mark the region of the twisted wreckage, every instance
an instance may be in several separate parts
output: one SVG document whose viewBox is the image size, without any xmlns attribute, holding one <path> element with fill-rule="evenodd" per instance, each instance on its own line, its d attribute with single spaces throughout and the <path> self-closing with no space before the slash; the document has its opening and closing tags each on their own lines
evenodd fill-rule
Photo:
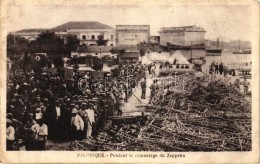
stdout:
<svg viewBox="0 0 260 164">
<path fill-rule="evenodd" d="M 252 143 L 251 126 L 251 99 L 250 95 L 246 95 L 239 92 L 230 84 L 227 81 L 209 77 L 204 77 L 196 78 L 192 76 L 183 75 L 179 80 L 172 80 L 168 77 L 159 78 L 159 90 L 156 95 L 152 98 L 151 104 L 145 106 L 142 116 L 135 117 L 127 116 L 115 117 L 111 118 L 112 122 L 110 127 L 91 139 L 73 142 L 66 150 L 112 151 L 203 151 L 250 151 Z M 171 89 L 185 80 L 185 90 L 179 91 Z M 169 89 L 167 93 L 160 92 L 160 88 L 164 88 L 165 86 Z"/>
</svg>

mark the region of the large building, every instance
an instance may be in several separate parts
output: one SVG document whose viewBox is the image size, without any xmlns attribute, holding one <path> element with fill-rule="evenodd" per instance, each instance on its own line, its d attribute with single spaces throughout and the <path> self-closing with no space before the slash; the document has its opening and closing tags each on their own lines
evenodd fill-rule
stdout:
<svg viewBox="0 0 260 164">
<path fill-rule="evenodd" d="M 81 44 L 92 45 L 97 45 L 97 41 L 99 36 L 102 36 L 104 40 L 108 40 L 107 45 L 110 46 L 114 46 L 115 44 L 115 33 L 113 28 L 99 22 L 93 21 L 80 22 L 76 21 L 71 21 L 73 22 L 70 22 L 63 24 L 51 29 L 52 32 L 53 30 L 56 34 L 61 35 L 67 34 L 76 35 L 78 39 L 79 39 Z"/>
<path fill-rule="evenodd" d="M 136 45 L 140 43 L 140 42 L 144 42 L 148 43 L 149 42 L 150 32 L 150 26 L 148 25 L 117 25 L 116 28 L 116 45 Z"/>
<path fill-rule="evenodd" d="M 26 39 L 27 40 L 32 41 L 36 40 L 36 39 L 40 33 L 48 29 L 22 29 L 22 30 L 11 33 L 16 36 L 19 36 Z"/>
<path fill-rule="evenodd" d="M 205 43 L 205 35 L 206 31 L 202 28 L 195 26 L 185 26 L 181 27 L 165 27 L 161 29 L 160 34 L 160 45 L 165 46 L 166 46 L 169 44 L 180 46 L 187 46 L 203 44 Z"/>
</svg>

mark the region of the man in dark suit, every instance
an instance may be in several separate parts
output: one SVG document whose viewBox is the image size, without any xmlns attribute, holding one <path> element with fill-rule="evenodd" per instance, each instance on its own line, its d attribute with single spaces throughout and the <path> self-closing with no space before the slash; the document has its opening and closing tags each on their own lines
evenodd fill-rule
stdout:
<svg viewBox="0 0 260 164">
<path fill-rule="evenodd" d="M 62 139 L 63 135 L 62 136 L 64 125 L 63 127 L 64 114 L 62 109 L 61 102 L 63 100 L 59 99 L 58 100 L 57 99 L 55 103 L 51 108 L 51 126 L 52 128 L 50 129 L 53 136 L 53 138 L 58 140 Z"/>
</svg>

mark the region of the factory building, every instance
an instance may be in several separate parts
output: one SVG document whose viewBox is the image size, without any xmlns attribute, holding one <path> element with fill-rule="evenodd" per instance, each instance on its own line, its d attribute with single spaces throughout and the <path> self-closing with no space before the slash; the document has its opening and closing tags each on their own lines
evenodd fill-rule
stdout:
<svg viewBox="0 0 260 164">
<path fill-rule="evenodd" d="M 205 44 L 205 35 L 206 31 L 202 28 L 195 26 L 184 26 L 182 27 L 165 27 L 161 28 L 160 35 L 160 45 L 164 46 L 168 46 L 166 45 L 169 44 L 180 46 L 187 46 L 196 45 Z"/>
<path fill-rule="evenodd" d="M 116 28 L 116 45 L 136 45 L 140 43 L 140 42 L 144 42 L 148 43 L 149 42 L 150 34 L 150 26 L 148 25 L 117 25 Z"/>
</svg>

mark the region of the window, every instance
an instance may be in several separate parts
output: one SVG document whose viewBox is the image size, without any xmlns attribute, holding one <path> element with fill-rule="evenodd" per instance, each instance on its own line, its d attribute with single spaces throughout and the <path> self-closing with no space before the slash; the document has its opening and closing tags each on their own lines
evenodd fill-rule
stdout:
<svg viewBox="0 0 260 164">
<path fill-rule="evenodd" d="M 86 35 L 82 35 L 82 40 L 86 40 Z"/>
<path fill-rule="evenodd" d="M 91 35 L 92 40 L 95 40 L 95 35 Z"/>
<path fill-rule="evenodd" d="M 110 35 L 110 40 L 113 40 L 113 35 Z"/>
</svg>

